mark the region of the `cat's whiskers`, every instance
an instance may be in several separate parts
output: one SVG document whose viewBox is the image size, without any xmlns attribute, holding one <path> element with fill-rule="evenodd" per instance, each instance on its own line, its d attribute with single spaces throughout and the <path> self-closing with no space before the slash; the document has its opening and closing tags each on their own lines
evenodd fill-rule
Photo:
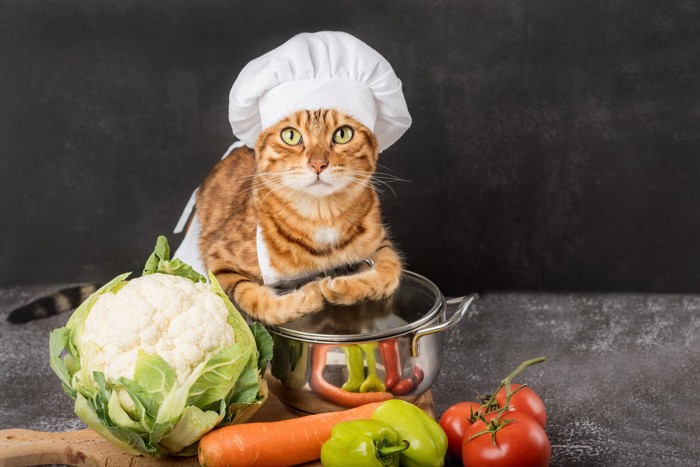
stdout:
<svg viewBox="0 0 700 467">
<path fill-rule="evenodd" d="M 244 195 L 242 202 L 246 201 L 257 191 L 263 188 L 276 189 L 280 187 L 284 186 L 284 181 L 280 179 L 276 181 L 274 180 L 270 181 L 270 180 L 257 179 L 252 183 L 250 187 L 245 190 L 241 190 L 241 195 Z M 270 183 L 274 182 L 276 183 Z"/>
<path fill-rule="evenodd" d="M 383 193 L 383 190 L 379 189 L 378 183 L 382 183 L 386 185 L 391 189 L 391 188 L 388 184 L 384 183 L 380 180 L 373 180 L 371 172 L 348 169 L 345 169 L 341 175 L 347 180 L 349 180 L 349 184 L 354 183 L 364 186 L 370 187 L 379 193 Z"/>
<path fill-rule="evenodd" d="M 395 170 L 383 165 L 378 162 L 376 162 L 376 166 L 391 172 L 396 172 Z M 388 173 L 387 173 L 375 171 L 375 173 L 382 174 L 394 177 L 396 176 Z"/>
<path fill-rule="evenodd" d="M 240 177 L 237 180 L 241 183 L 252 179 L 253 181 L 249 187 L 245 189 L 240 191 L 240 193 L 243 197 L 241 201 L 244 202 L 258 189 L 264 186 L 268 183 L 269 179 L 280 176 L 280 172 L 286 172 L 289 170 L 282 170 L 284 171 L 270 172 L 262 172 L 257 174 L 253 174 L 248 176 Z"/>
<path fill-rule="evenodd" d="M 393 175 L 380 172 L 375 172 L 371 176 L 369 183 L 373 188 L 381 194 L 384 190 L 379 189 L 380 184 L 386 186 L 390 190 L 391 190 L 395 197 L 397 196 L 395 190 L 388 184 L 394 182 L 409 182 L 409 180 L 402 179 L 398 177 Z M 369 172 L 360 171 L 356 171 L 348 170 L 348 172 L 352 172 L 358 174 L 367 175 Z"/>
<path fill-rule="evenodd" d="M 370 175 L 374 178 L 385 181 L 390 182 L 410 182 L 410 180 L 403 179 L 395 175 L 376 171 Z M 351 171 L 357 174 L 368 174 L 370 172 L 348 169 L 346 170 Z"/>
<path fill-rule="evenodd" d="M 279 170 L 268 172 L 261 172 L 237 178 L 236 180 L 240 182 L 246 181 L 252 179 L 278 176 L 281 174 L 297 170 L 296 168 L 287 169 Z"/>
<path fill-rule="evenodd" d="M 380 172 L 371 172 L 344 167 L 340 169 L 336 168 L 333 172 L 331 181 L 323 181 L 335 186 L 342 184 L 338 189 L 344 196 L 352 196 L 351 186 L 356 185 L 370 187 L 381 194 L 385 191 L 379 187 L 386 186 L 396 197 L 396 193 L 388 183 L 403 181 L 408 181 L 393 175 Z M 263 199 L 268 195 L 279 191 L 286 185 L 291 189 L 284 197 L 294 202 L 311 195 L 304 191 L 288 185 L 283 179 L 285 175 L 294 177 L 296 175 L 303 179 L 308 174 L 302 169 L 296 167 L 294 168 L 259 173 L 239 178 L 239 181 L 254 179 L 252 185 L 242 192 L 244 202 L 257 190 L 264 188 L 268 189 L 268 193 Z"/>
<path fill-rule="evenodd" d="M 287 192 L 284 197 L 290 200 L 294 198 L 296 191 L 289 187 L 287 183 L 283 179 L 274 184 L 265 183 L 259 188 L 265 188 L 267 192 L 261 199 L 260 197 L 260 202 L 264 202 L 271 194 L 276 193 L 283 189 L 287 188 Z"/>
</svg>

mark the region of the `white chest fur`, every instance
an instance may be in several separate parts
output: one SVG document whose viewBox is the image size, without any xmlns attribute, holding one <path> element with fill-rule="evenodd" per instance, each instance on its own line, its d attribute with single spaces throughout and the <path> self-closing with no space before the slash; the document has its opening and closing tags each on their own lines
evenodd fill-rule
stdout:
<svg viewBox="0 0 700 467">
<path fill-rule="evenodd" d="M 324 245 L 333 245 L 338 243 L 339 239 L 339 232 L 337 228 L 331 227 L 320 227 L 315 230 L 314 239 L 316 243 Z"/>
</svg>

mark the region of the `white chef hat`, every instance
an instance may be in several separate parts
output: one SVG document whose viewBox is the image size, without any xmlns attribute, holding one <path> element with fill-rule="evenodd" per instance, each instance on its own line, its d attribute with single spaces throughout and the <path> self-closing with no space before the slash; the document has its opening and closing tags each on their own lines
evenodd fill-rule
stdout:
<svg viewBox="0 0 700 467">
<path fill-rule="evenodd" d="M 380 152 L 387 148 L 399 139 L 412 123 L 402 91 L 402 85 L 389 63 L 376 51 L 348 33 L 324 31 L 316 33 L 303 33 L 295 36 L 282 45 L 247 64 L 242 70 L 231 89 L 229 103 L 229 119 L 234 134 L 249 147 L 253 147 L 260 132 L 293 112 L 304 109 L 334 108 L 345 112 L 373 131 L 377 138 Z"/>
</svg>

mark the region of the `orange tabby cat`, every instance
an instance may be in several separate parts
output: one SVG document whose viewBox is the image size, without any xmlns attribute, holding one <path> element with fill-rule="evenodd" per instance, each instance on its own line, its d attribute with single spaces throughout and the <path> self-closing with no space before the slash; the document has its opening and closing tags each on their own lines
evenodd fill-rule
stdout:
<svg viewBox="0 0 700 467">
<path fill-rule="evenodd" d="M 201 228 L 199 247 L 205 267 L 214 273 L 224 289 L 239 307 L 252 318 L 270 324 L 279 324 L 321 309 L 326 301 L 337 304 L 352 304 L 364 299 L 380 299 L 391 295 L 398 285 L 401 272 L 401 262 L 382 224 L 379 201 L 371 182 L 378 156 L 377 142 L 373 133 L 357 121 L 336 110 L 298 111 L 259 134 L 254 151 L 246 147 L 239 148 L 215 166 L 198 192 L 197 210 Z M 314 277 L 321 272 L 352 264 L 363 264 L 356 272 L 313 280 L 290 292 L 282 294 L 263 284 L 264 273 L 259 264 L 258 255 L 266 256 L 275 273 L 285 278 Z M 261 240 L 266 252 L 260 251 Z"/>
</svg>

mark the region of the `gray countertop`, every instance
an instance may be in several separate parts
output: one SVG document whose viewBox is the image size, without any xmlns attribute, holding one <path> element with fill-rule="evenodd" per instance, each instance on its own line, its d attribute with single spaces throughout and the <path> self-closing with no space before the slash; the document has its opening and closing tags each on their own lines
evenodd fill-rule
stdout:
<svg viewBox="0 0 700 467">
<path fill-rule="evenodd" d="M 515 381 L 527 383 L 541 395 L 548 409 L 547 432 L 552 445 L 552 466 L 697 466 L 700 462 L 700 429 L 697 422 L 700 406 L 698 387 L 700 368 L 700 295 L 491 293 L 484 296 L 471 308 L 467 319 L 445 335 L 443 367 L 434 391 L 438 415 L 452 404 L 490 391 L 522 361 L 544 355 L 548 361 L 528 369 Z M 57 316 L 23 325 L 9 325 L 4 318 L 10 310 L 34 297 L 59 289 L 60 285 L 0 287 L 0 389 L 0 429 L 16 427 L 48 431 L 72 430 L 84 427 L 72 412 L 72 402 L 63 392 L 48 363 L 48 335 L 51 329 L 62 326 L 69 316 Z M 448 458 L 448 465 L 460 465 Z"/>
</svg>

